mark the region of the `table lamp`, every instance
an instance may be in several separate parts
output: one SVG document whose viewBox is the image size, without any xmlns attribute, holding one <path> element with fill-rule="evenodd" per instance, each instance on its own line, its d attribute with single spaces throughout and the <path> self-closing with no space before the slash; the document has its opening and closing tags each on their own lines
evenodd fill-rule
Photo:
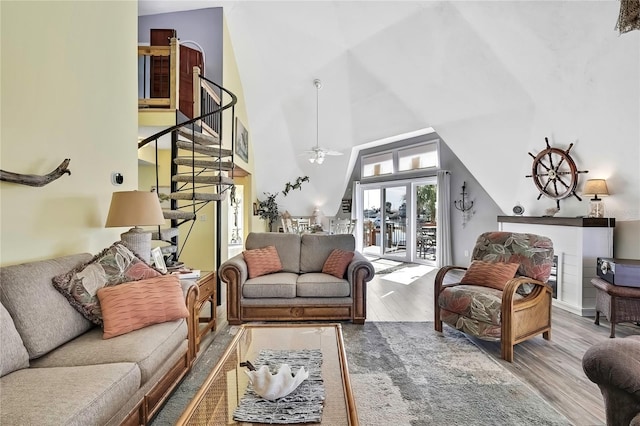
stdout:
<svg viewBox="0 0 640 426">
<path fill-rule="evenodd" d="M 106 222 L 105 227 L 119 227 L 134 226 L 130 230 L 120 235 L 121 239 L 142 259 L 148 263 L 150 262 L 151 240 L 151 232 L 140 228 L 140 226 L 149 225 L 164 225 L 165 221 L 157 194 L 155 192 L 133 191 L 122 191 L 113 193 L 109 211 Z"/>
<path fill-rule="evenodd" d="M 605 179 L 591 179 L 586 181 L 583 191 L 583 195 L 592 195 L 595 197 L 590 200 L 588 217 L 599 218 L 604 217 L 604 202 L 597 196 L 608 196 L 609 194 Z"/>
</svg>

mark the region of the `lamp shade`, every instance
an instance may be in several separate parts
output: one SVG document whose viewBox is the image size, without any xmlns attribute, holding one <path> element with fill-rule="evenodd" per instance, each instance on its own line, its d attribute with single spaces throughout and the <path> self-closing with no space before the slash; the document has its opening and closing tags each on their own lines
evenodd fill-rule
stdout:
<svg viewBox="0 0 640 426">
<path fill-rule="evenodd" d="M 608 190 L 605 179 L 591 179 L 586 181 L 583 191 L 583 195 L 592 195 L 596 197 L 601 196 L 609 196 Z"/>
<path fill-rule="evenodd" d="M 155 192 L 133 191 L 113 192 L 109 211 L 105 226 L 110 227 L 140 226 L 147 225 L 164 225 L 165 221 L 157 194 Z"/>
</svg>

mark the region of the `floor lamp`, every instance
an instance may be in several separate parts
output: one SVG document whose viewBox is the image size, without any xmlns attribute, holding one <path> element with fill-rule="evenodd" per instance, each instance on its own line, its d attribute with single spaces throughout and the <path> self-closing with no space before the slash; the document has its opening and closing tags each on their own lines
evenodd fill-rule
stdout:
<svg viewBox="0 0 640 426">
<path fill-rule="evenodd" d="M 160 204 L 158 196 L 155 192 L 133 191 L 113 192 L 109 211 L 105 227 L 123 227 L 134 226 L 130 230 L 120 235 L 121 239 L 142 259 L 150 264 L 151 240 L 151 232 L 140 228 L 140 226 L 153 225 L 164 225 L 165 221 Z"/>
</svg>

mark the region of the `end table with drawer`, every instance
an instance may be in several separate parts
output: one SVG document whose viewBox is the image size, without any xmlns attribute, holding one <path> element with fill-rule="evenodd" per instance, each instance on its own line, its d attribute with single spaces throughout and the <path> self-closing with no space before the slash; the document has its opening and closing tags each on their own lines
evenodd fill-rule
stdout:
<svg viewBox="0 0 640 426">
<path fill-rule="evenodd" d="M 199 294 L 198 301 L 196 305 L 196 311 L 199 315 L 198 332 L 196 336 L 196 351 L 199 352 L 201 339 L 209 332 L 215 331 L 216 327 L 216 273 L 212 271 L 213 272 L 204 272 L 202 276 L 197 281 L 199 289 Z M 207 316 L 203 316 L 203 311 L 209 303 L 209 310 Z"/>
</svg>

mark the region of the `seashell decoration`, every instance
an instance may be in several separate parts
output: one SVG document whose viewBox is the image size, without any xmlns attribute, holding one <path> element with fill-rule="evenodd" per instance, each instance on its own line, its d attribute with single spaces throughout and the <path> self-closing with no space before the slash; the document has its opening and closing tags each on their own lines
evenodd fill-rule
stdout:
<svg viewBox="0 0 640 426">
<path fill-rule="evenodd" d="M 258 370 L 252 371 L 245 371 L 256 393 L 265 399 L 272 401 L 285 396 L 294 391 L 304 380 L 308 378 L 309 374 L 302 366 L 294 376 L 288 364 L 282 364 L 279 370 L 276 374 L 272 374 L 266 365 L 261 366 Z"/>
</svg>

